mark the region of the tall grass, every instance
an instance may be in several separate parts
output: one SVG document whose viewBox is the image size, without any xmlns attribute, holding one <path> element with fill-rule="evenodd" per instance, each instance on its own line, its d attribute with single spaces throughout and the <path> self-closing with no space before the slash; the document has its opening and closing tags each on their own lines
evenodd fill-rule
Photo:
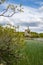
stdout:
<svg viewBox="0 0 43 65">
<path fill-rule="evenodd" d="M 23 58 L 19 64 L 22 65 L 43 65 L 43 42 L 39 41 L 28 40 L 27 42 L 26 40 L 26 45 L 24 51 L 23 52 L 25 56 L 24 59 Z"/>
</svg>

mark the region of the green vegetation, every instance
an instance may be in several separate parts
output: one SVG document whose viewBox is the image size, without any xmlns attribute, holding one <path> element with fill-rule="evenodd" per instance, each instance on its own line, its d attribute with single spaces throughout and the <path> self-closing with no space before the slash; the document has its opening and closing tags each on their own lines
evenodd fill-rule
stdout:
<svg viewBox="0 0 43 65">
<path fill-rule="evenodd" d="M 33 40 L 28 40 L 28 41 L 26 41 L 26 48 L 25 48 L 26 60 L 28 61 L 24 63 L 28 63 L 26 65 L 43 65 L 43 42 L 40 41 L 36 41 L 35 40 L 33 41 Z M 24 65 L 25 65 L 25 64 Z"/>
<path fill-rule="evenodd" d="M 31 33 L 31 37 L 34 38 L 43 38 L 43 33 L 42 33 L 30 32 Z"/>
<path fill-rule="evenodd" d="M 39 35 L 42 39 L 43 37 L 43 33 L 40 33 Z"/>
<path fill-rule="evenodd" d="M 30 32 L 31 36 L 31 38 L 39 38 L 39 34 L 35 32 Z"/>
<path fill-rule="evenodd" d="M 17 34 L 15 30 L 7 27 L 3 28 L 5 27 L 0 26 L 0 64 L 3 63 L 5 65 L 17 65 L 22 58 L 23 58 L 22 51 L 24 47 L 24 39 L 23 35 L 22 35 L 18 32 Z"/>
<path fill-rule="evenodd" d="M 0 27 L 0 64 L 4 63 L 2 64 L 5 65 L 43 65 L 43 41 L 39 40 L 40 41 L 36 40 L 24 40 L 24 33 L 22 32 L 17 32 L 15 31 L 17 30 L 6 27 L 5 28 L 1 26 Z"/>
<path fill-rule="evenodd" d="M 24 40 L 25 34 L 24 32 L 16 32 L 16 29 L 14 29 L 6 27 L 5 28 L 1 26 L 0 27 L 0 65 L 3 65 L 1 64 L 6 65 L 43 65 L 43 41 L 39 40 L 40 41 L 36 40 Z M 7 8 L 2 11 L 4 13 L 0 14 L 0 16 L 9 17 L 11 17 L 15 14 L 16 10 L 17 9 L 17 11 L 22 12 L 23 12 L 22 8 L 23 9 L 21 6 L 21 3 L 19 7 L 21 8 L 17 8 L 18 6 L 14 6 L 14 4 L 8 4 L 8 6 L 6 7 Z M 31 32 L 28 27 L 27 32 L 28 33 L 27 35 L 28 39 L 29 37 L 32 38 L 43 38 L 43 33 L 37 34 L 39 33 L 33 32 Z M 8 11 L 10 10 L 14 12 L 13 13 L 9 15 L 8 13 L 8 16 L 4 14 Z M 4 3 L 5 2 L 7 1 L 5 0 L 0 0 L 0 5 Z M 31 34 L 29 36 L 28 38 L 28 34 Z"/>
<path fill-rule="evenodd" d="M 24 58 L 22 59 L 18 65 L 43 65 L 43 42 L 39 41 L 34 41 L 36 40 L 32 41 L 34 40 L 28 40 L 27 42 L 26 40 L 26 45 L 24 51 L 22 53 L 24 54 Z"/>
</svg>

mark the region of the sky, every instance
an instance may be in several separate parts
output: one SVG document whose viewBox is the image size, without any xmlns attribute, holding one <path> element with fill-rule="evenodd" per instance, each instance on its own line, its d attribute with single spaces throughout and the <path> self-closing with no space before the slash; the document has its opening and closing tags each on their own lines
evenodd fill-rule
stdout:
<svg viewBox="0 0 43 65">
<path fill-rule="evenodd" d="M 0 24 L 4 25 L 9 23 L 15 26 L 15 25 L 18 26 L 19 25 L 20 26 L 19 30 L 22 31 L 23 31 L 29 27 L 30 30 L 34 32 L 43 33 L 43 0 L 7 0 L 4 4 L 0 5 L 0 14 L 1 12 L 4 8 L 7 8 L 5 7 L 9 4 L 13 4 L 19 6 L 19 4 L 22 4 L 22 7 L 24 12 L 20 12 L 16 13 L 11 17 L 6 17 L 0 16 Z M 10 12 L 7 12 L 7 14 L 10 14 Z"/>
</svg>

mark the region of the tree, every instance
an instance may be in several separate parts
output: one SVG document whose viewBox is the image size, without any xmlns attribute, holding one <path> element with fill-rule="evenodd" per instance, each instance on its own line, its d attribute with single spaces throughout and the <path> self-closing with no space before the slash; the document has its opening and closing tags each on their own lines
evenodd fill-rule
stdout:
<svg viewBox="0 0 43 65">
<path fill-rule="evenodd" d="M 14 29 L 6 27 L 5 28 L 1 26 L 0 27 L 0 64 L 3 63 L 5 64 L 3 65 L 7 64 L 5 65 L 17 65 L 18 61 L 22 58 L 22 54 L 19 52 L 22 50 L 24 43 L 24 39 L 23 35 L 20 34 L 15 31 Z M 0 16 L 8 17 L 12 17 L 15 13 L 22 12 L 23 12 L 21 5 L 22 7 L 21 3 L 18 9 L 18 6 L 12 5 L 14 4 L 10 4 L 5 8 L 7 9 L 5 9 L 1 12 Z M 10 9 L 11 11 L 10 15 L 8 14 L 9 15 L 5 15 L 7 11 L 9 11 Z M 0 5 L 4 3 L 6 0 L 0 0 Z M 17 11 L 16 12 L 16 10 L 17 10 Z M 13 13 L 12 14 L 12 12 L 13 12 Z M 10 27 L 11 27 L 11 26 L 10 25 Z"/>
<path fill-rule="evenodd" d="M 22 12 L 23 12 L 22 8 L 23 10 L 21 3 L 18 9 L 18 6 L 16 6 L 13 4 L 7 4 L 9 5 L 5 8 L 7 9 L 4 9 L 0 15 L 1 16 L 8 17 L 12 17 L 15 13 Z M 0 0 L 0 5 L 2 4 L 7 0 Z M 10 9 L 11 11 L 10 15 L 8 14 L 9 15 L 5 15 Z M 12 14 L 12 12 L 13 12 L 13 13 Z"/>
<path fill-rule="evenodd" d="M 31 34 L 31 38 L 38 38 L 39 36 L 39 34 L 35 32 L 30 32 Z"/>
<path fill-rule="evenodd" d="M 40 33 L 39 36 L 41 38 L 43 38 L 43 33 Z"/>
<path fill-rule="evenodd" d="M 22 53 L 21 52 L 24 46 L 24 39 L 23 35 L 19 34 L 18 33 L 14 31 L 15 30 L 7 27 L 3 28 L 4 27 L 0 26 L 0 64 L 3 63 L 5 63 L 7 65 L 15 65 L 13 64 L 17 65 L 23 57 Z"/>
</svg>

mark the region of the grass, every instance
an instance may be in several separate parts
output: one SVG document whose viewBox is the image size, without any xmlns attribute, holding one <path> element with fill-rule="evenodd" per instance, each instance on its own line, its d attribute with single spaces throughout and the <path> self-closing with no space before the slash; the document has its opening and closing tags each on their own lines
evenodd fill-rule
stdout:
<svg viewBox="0 0 43 65">
<path fill-rule="evenodd" d="M 23 48 L 20 52 L 20 54 L 23 54 L 22 58 L 21 58 L 18 60 L 19 59 L 15 60 L 14 65 L 43 65 L 43 41 L 33 40 L 26 40 L 25 47 L 23 47 Z M 16 61 L 17 61 L 17 62 L 16 63 Z"/>
<path fill-rule="evenodd" d="M 23 52 L 25 54 L 25 58 L 21 60 L 23 61 L 20 62 L 20 65 L 43 65 L 43 42 L 41 41 L 29 40 L 28 41 L 27 39 L 25 48 Z"/>
</svg>

